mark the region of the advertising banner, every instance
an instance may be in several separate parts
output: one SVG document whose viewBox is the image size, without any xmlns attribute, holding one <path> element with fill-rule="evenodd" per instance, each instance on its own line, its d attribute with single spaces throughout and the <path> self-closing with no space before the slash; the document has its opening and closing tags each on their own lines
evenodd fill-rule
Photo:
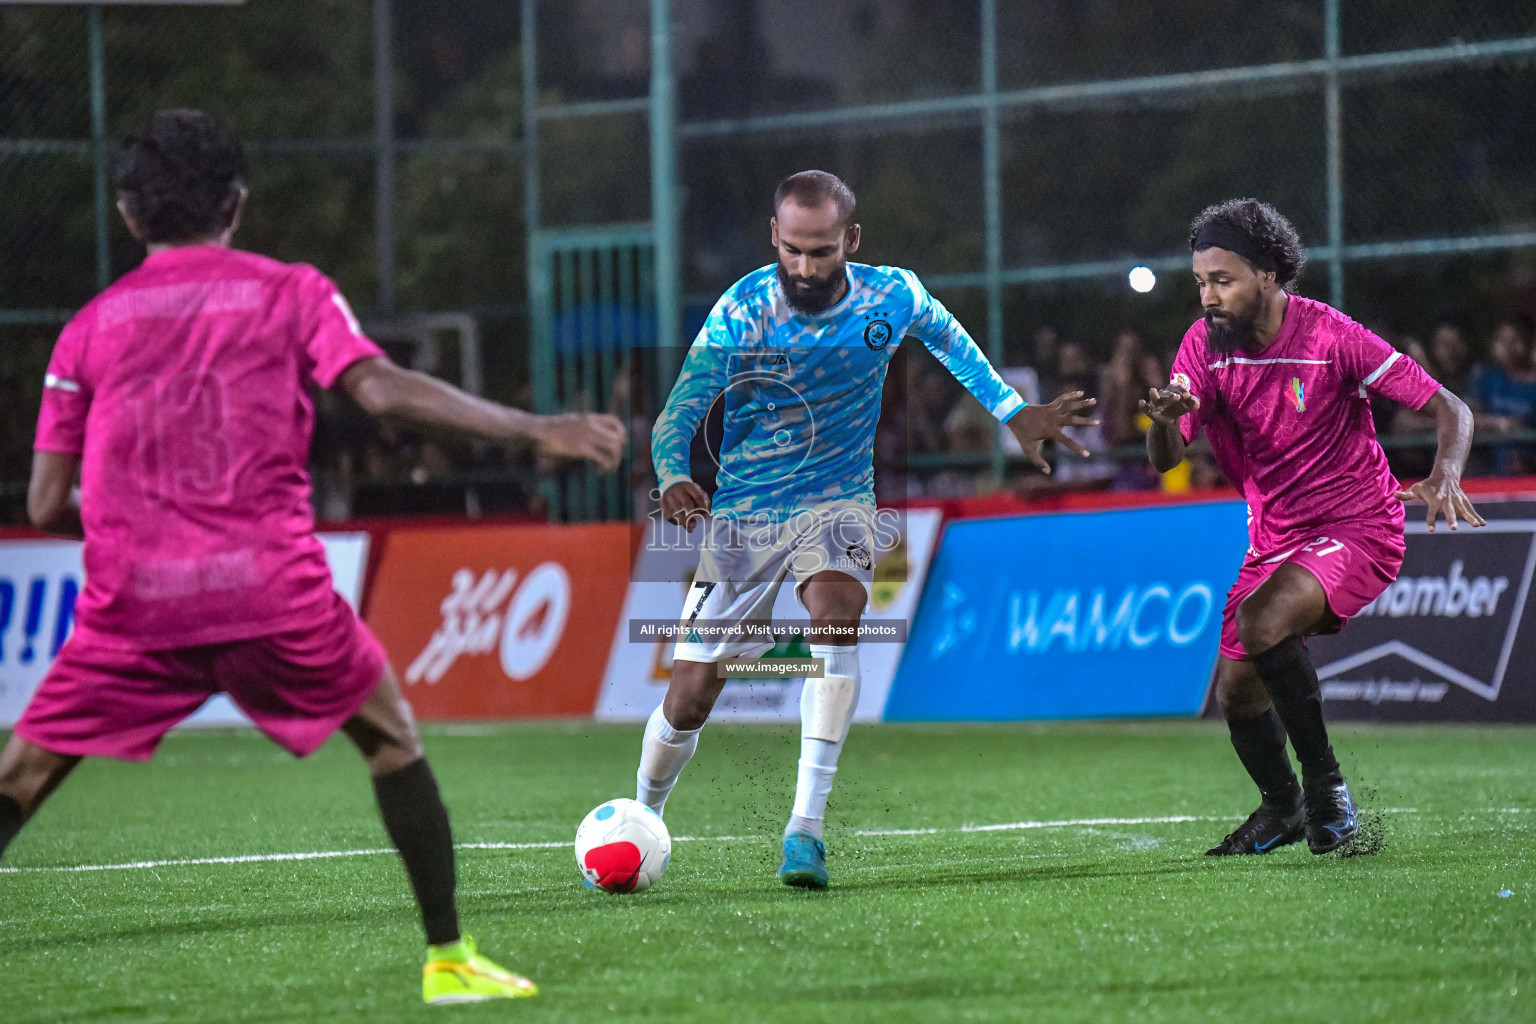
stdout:
<svg viewBox="0 0 1536 1024">
<path fill-rule="evenodd" d="M 596 717 L 609 720 L 644 720 L 662 700 L 670 681 L 674 643 L 671 639 L 643 640 L 632 636 L 630 623 L 652 620 L 678 621 L 697 566 L 700 531 L 690 534 L 673 525 L 653 519 L 642 542 L 612 646 Z M 871 600 L 865 612 L 865 620 L 900 620 L 910 625 L 939 530 L 940 513 L 926 509 L 899 513 L 882 509 L 901 541 L 876 557 Z M 725 684 L 712 717 L 718 719 L 798 721 L 801 678 L 733 680 Z M 861 721 L 880 721 L 904 645 L 890 642 L 868 642 L 859 644 L 861 694 L 854 716 Z M 805 620 L 807 614 L 796 598 L 792 579 L 780 589 L 773 611 L 774 620 Z M 790 632 L 776 635 L 776 645 L 764 658 L 806 657 L 810 654 L 803 638 Z"/>
<path fill-rule="evenodd" d="M 1214 503 L 1108 512 L 1014 517 L 951 523 L 945 531 L 886 710 L 886 720 L 1015 720 L 1197 714 L 1215 663 L 1223 604 L 1247 546 L 1246 509 L 1242 502 Z"/>
<path fill-rule="evenodd" d="M 631 526 L 620 524 L 557 526 L 476 526 L 393 530 L 388 538 L 375 580 L 367 620 L 385 646 L 416 714 L 425 719 L 505 718 L 591 715 L 630 576 Z"/>
<path fill-rule="evenodd" d="M 0 727 L 15 723 L 72 628 L 74 605 L 83 584 L 82 545 L 77 541 L 59 540 L 0 540 Z M 337 591 L 356 609 L 362 593 L 369 543 L 368 533 L 320 533 Z M 248 720 L 222 695 L 211 700 L 183 724 L 190 725 L 241 725 Z"/>
<path fill-rule="evenodd" d="M 1397 721 L 1536 722 L 1536 613 L 1528 602 L 1536 560 L 1536 503 L 1480 503 L 1488 526 L 1474 530 L 1463 523 L 1455 533 L 1442 524 L 1431 534 L 1410 508 L 1404 564 L 1395 583 L 1351 621 L 1339 635 L 1309 639 L 1322 688 L 1326 714 L 1333 719 Z"/>
</svg>

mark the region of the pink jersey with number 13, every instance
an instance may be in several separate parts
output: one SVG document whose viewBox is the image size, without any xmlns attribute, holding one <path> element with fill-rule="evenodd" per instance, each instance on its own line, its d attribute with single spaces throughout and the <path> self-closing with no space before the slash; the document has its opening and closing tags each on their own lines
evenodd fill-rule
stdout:
<svg viewBox="0 0 1536 1024">
<path fill-rule="evenodd" d="M 1182 417 L 1181 432 L 1187 442 L 1205 431 L 1218 465 L 1249 504 L 1250 560 L 1280 556 L 1342 522 L 1395 535 L 1401 541 L 1404 518 L 1403 504 L 1392 496 L 1399 488 L 1376 437 L 1367 395 L 1370 389 L 1418 411 L 1441 387 L 1418 364 L 1337 310 L 1313 300 L 1289 295 L 1282 327 L 1274 341 L 1261 352 L 1222 355 L 1209 349 L 1205 320 L 1198 321 L 1185 334 L 1171 372 L 1200 399 L 1200 408 Z"/>
<path fill-rule="evenodd" d="M 97 643 L 126 649 L 157 650 L 249 639 L 305 626 L 331 602 L 332 581 L 315 533 L 306 465 L 315 415 L 308 384 L 329 388 L 352 362 L 383 354 L 361 332 L 336 287 L 312 266 L 285 264 L 247 252 L 214 246 L 187 246 L 155 253 L 83 308 L 64 328 L 48 368 L 35 448 L 81 455 L 81 497 L 87 581 L 76 608 L 76 631 Z"/>
</svg>

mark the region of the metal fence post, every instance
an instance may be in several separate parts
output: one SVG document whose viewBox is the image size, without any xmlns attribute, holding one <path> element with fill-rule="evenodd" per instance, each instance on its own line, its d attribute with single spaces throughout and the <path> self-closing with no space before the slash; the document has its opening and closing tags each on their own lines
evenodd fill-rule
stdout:
<svg viewBox="0 0 1536 1024">
<path fill-rule="evenodd" d="M 679 262 L 679 224 L 676 146 L 676 107 L 671 54 L 670 0 L 651 0 L 650 146 L 652 226 L 655 250 L 655 297 L 658 367 L 665 388 L 671 385 L 681 365 L 681 322 L 680 318 L 681 276 Z"/>
<path fill-rule="evenodd" d="M 110 283 L 109 229 L 104 68 L 104 43 L 101 5 L 92 4 L 88 9 L 90 105 L 91 109 L 95 242 L 97 290 L 105 289 Z"/>
<path fill-rule="evenodd" d="M 1325 53 L 1328 63 L 1325 92 L 1327 146 L 1326 157 L 1327 187 L 1327 222 L 1330 251 L 1329 264 L 1329 287 L 1330 303 L 1341 310 L 1345 300 L 1343 218 L 1342 123 L 1339 71 L 1340 45 L 1340 0 L 1325 0 Z"/>
<path fill-rule="evenodd" d="M 392 34 L 392 0 L 372 0 L 375 109 L 375 231 L 379 282 L 378 303 L 381 313 L 392 314 L 395 308 L 395 223 L 394 218 L 395 138 L 393 99 Z"/>
<path fill-rule="evenodd" d="M 552 289 L 551 257 L 542 232 L 540 195 L 541 183 L 538 138 L 538 97 L 536 0 L 522 0 L 520 9 L 524 208 L 530 334 L 529 339 L 530 367 L 534 410 L 545 415 L 557 411 L 553 326 L 551 317 Z M 547 504 L 551 521 L 562 519 L 564 505 L 559 479 L 540 478 L 539 489 Z"/>
<path fill-rule="evenodd" d="M 534 408 L 541 413 L 552 413 L 555 408 L 552 349 L 553 342 L 549 311 L 552 286 L 547 254 L 541 241 L 540 170 L 538 115 L 536 0 L 521 0 L 521 69 L 523 129 L 523 209 L 527 242 L 526 267 L 530 317 L 530 358 Z"/>
<path fill-rule="evenodd" d="M 983 157 L 987 318 L 987 357 L 996 366 L 1001 366 L 1005 358 L 1002 300 L 1002 219 L 1000 193 L 999 115 L 997 103 L 997 53 L 996 0 L 981 0 L 981 40 L 983 107 Z M 992 474 L 1000 486 L 1005 472 L 1005 458 L 999 431 L 992 431 L 990 445 Z"/>
</svg>

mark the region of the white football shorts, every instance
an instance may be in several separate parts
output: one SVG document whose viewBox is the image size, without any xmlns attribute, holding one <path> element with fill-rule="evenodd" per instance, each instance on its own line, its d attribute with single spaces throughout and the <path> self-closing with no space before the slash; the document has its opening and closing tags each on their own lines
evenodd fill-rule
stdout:
<svg viewBox="0 0 1536 1024">
<path fill-rule="evenodd" d="M 802 510 L 783 522 L 755 523 L 749 518 L 718 517 L 707 520 L 698 570 L 684 604 L 682 638 L 676 645 L 674 659 L 704 663 L 759 656 L 774 646 L 765 629 L 750 635 L 720 635 L 717 628 L 772 621 L 774 607 L 785 579 L 793 575 L 798 599 L 801 586 L 817 573 L 828 570 L 844 573 L 863 583 L 869 593 L 878 554 L 875 509 L 861 504 L 847 503 Z"/>
</svg>

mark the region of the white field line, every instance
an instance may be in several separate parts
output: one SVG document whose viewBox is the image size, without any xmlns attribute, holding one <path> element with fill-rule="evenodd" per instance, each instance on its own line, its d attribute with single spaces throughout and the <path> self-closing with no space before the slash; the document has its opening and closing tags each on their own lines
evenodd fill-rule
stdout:
<svg viewBox="0 0 1536 1024">
<path fill-rule="evenodd" d="M 395 854 L 392 848 L 298 852 L 155 860 L 107 864 L 18 867 L 0 867 L 0 874 L 93 872 L 194 866 L 305 861 Z M 1173 815 L 1156 817 L 1113 817 L 1028 821 L 939 828 L 858 830 L 853 835 L 873 838 L 952 834 L 968 834 L 1107 825 L 1138 825 L 1236 821 L 1234 815 L 1212 816 Z M 570 848 L 570 841 L 544 841 L 540 842 L 471 842 L 455 844 L 460 850 L 542 850 Z M 716 836 L 674 836 L 675 842 L 728 842 L 761 841 L 769 837 L 749 835 L 720 835 Z M 1491 813 L 1504 814 L 1531 813 L 1531 808 L 1496 808 Z M 1387 808 L 1382 813 L 1417 814 L 1417 808 Z"/>
<path fill-rule="evenodd" d="M 930 835 L 952 833 L 976 833 L 1103 825 L 1129 825 L 1185 823 L 1199 821 L 1226 821 L 1228 817 L 1201 817 L 1185 815 L 1159 817 L 1070 819 L 1049 821 L 1027 821 L 981 825 L 967 825 L 956 828 L 874 829 L 856 831 L 856 835 L 865 837 Z"/>
<path fill-rule="evenodd" d="M 94 865 L 19 867 L 0 867 L 0 873 L 77 872 L 147 869 L 164 867 L 318 860 L 394 853 L 394 849 L 361 849 L 357 850 L 303 852 L 160 860 Z"/>
<path fill-rule="evenodd" d="M 22 867 L 0 867 L 0 874 L 82 872 L 149 869 L 171 867 L 300 861 L 394 854 L 393 848 L 321 851 L 157 860 L 110 864 Z M 1175 823 L 1202 820 L 1188 815 L 1161 818 L 1099 818 L 1075 820 L 1018 822 L 992 825 L 972 825 L 943 829 L 935 828 L 911 830 L 863 830 L 854 834 L 869 837 L 1000 831 L 1021 829 L 1123 824 Z M 570 848 L 570 841 L 546 842 L 472 842 L 455 844 L 457 849 L 474 850 L 536 850 Z M 767 837 L 747 835 L 721 835 L 717 836 L 674 836 L 675 842 L 726 842 L 761 841 Z"/>
</svg>

